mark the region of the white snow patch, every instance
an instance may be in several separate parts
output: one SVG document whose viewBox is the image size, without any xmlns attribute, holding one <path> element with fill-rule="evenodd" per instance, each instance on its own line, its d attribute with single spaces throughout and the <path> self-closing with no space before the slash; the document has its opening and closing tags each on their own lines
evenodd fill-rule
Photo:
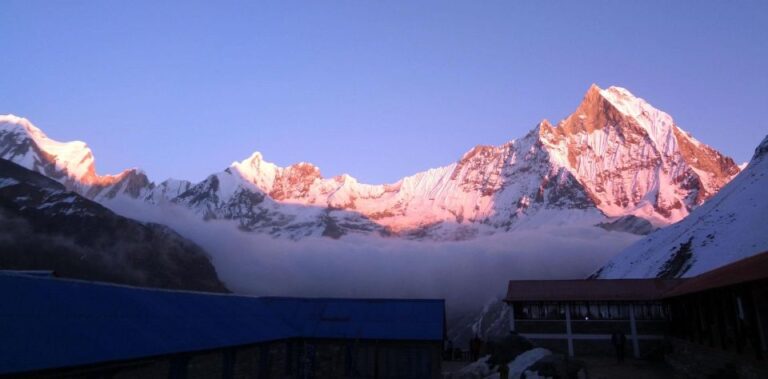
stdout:
<svg viewBox="0 0 768 379">
<path fill-rule="evenodd" d="M 526 373 L 526 369 L 542 358 L 551 354 L 550 350 L 542 348 L 535 348 L 524 352 L 519 355 L 512 361 L 508 363 L 508 379 L 519 379 L 523 378 L 523 374 Z M 500 373 L 496 372 L 484 378 L 486 379 L 500 379 Z"/>
<path fill-rule="evenodd" d="M 457 372 L 453 373 L 450 377 L 452 379 L 469 379 L 484 378 L 488 376 L 491 372 L 487 362 L 492 356 L 488 355 L 478 359 L 477 361 L 471 363 L 463 368 Z"/>
<path fill-rule="evenodd" d="M 0 188 L 2 188 L 19 184 L 20 183 L 16 180 L 11 178 L 0 178 Z"/>
</svg>

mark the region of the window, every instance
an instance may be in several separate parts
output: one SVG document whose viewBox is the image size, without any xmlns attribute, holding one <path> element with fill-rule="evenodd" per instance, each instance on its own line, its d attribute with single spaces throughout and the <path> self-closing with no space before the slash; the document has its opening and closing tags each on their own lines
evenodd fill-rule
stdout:
<svg viewBox="0 0 768 379">
<path fill-rule="evenodd" d="M 593 302 L 589 302 L 588 305 L 588 315 L 589 319 L 599 319 L 600 314 L 599 311 L 599 306 L 598 304 Z"/>
<path fill-rule="evenodd" d="M 571 318 L 575 320 L 584 320 L 589 319 L 589 312 L 587 303 L 583 302 L 571 303 Z"/>
<path fill-rule="evenodd" d="M 571 304 L 571 318 L 574 320 L 629 320 L 629 305 L 625 303 L 613 302 L 576 302 Z"/>
</svg>

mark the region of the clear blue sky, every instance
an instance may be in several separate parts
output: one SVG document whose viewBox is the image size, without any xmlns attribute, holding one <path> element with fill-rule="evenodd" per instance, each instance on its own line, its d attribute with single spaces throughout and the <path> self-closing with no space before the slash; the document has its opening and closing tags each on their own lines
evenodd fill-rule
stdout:
<svg viewBox="0 0 768 379">
<path fill-rule="evenodd" d="M 545 117 L 555 122 L 574 110 L 590 84 L 623 86 L 671 114 L 682 128 L 740 162 L 745 161 L 768 130 L 768 1 L 605 1 L 599 2 L 485 1 L 439 2 L 417 1 L 273 1 L 2 1 L 0 8 L 0 112 L 26 116 L 56 140 L 84 140 L 94 149 L 99 173 L 114 173 L 129 167 L 143 167 L 154 181 L 170 177 L 198 180 L 258 151 L 281 166 L 305 160 L 317 164 L 326 177 L 346 172 L 366 182 L 390 182 L 423 169 L 452 163 L 475 144 L 498 144 L 523 135 Z"/>
</svg>

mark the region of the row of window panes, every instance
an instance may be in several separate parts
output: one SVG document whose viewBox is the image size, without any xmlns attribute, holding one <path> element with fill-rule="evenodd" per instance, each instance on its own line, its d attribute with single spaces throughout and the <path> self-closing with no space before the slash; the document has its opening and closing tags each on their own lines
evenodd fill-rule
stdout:
<svg viewBox="0 0 768 379">
<path fill-rule="evenodd" d="M 630 304 L 624 303 L 582 302 L 570 303 L 571 313 L 571 319 L 576 320 L 625 320 L 629 319 L 629 314 Z M 565 303 L 548 302 L 526 303 L 515 303 L 515 318 L 523 320 L 565 320 Z M 668 311 L 665 305 L 658 303 L 633 303 L 635 318 L 639 320 L 663 320 L 667 319 Z"/>
</svg>

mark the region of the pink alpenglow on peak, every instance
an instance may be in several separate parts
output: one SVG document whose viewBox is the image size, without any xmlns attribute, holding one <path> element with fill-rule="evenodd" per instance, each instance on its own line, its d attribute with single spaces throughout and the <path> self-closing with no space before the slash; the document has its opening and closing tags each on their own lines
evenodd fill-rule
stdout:
<svg viewBox="0 0 768 379">
<path fill-rule="evenodd" d="M 569 169 L 586 189 L 595 203 L 606 215 L 614 217 L 631 214 L 648 219 L 658 225 L 673 223 L 683 218 L 695 207 L 701 204 L 739 173 L 740 169 L 732 160 L 698 141 L 677 126 L 669 115 L 659 110 L 622 88 L 613 86 L 604 91 L 593 85 L 576 111 L 555 127 L 543 122 L 540 129 L 542 140 L 559 163 Z"/>
<path fill-rule="evenodd" d="M 753 157 L 746 169 L 732 181 L 726 185 L 706 203 L 696 209 L 685 219 L 671 226 L 658 230 L 629 246 L 593 275 L 600 278 L 691 277 L 757 254 L 768 251 L 768 225 L 765 221 L 768 213 L 768 198 L 764 195 L 768 183 L 768 135 L 756 149 Z"/>
<path fill-rule="evenodd" d="M 94 198 L 112 198 L 122 193 L 151 203 L 170 202 L 188 207 L 203 217 L 236 220 L 242 229 L 297 239 L 313 235 L 341 236 L 348 233 L 373 233 L 411 238 L 462 239 L 525 228 L 534 228 L 554 222 L 560 225 L 595 225 L 627 216 L 635 216 L 657 227 L 677 222 L 716 193 L 741 170 L 732 160 L 698 141 L 677 126 L 671 117 L 621 87 L 600 88 L 592 84 L 575 112 L 554 126 L 545 120 L 524 136 L 498 146 L 475 146 L 454 163 L 405 177 L 393 184 L 364 184 L 347 175 L 325 179 L 317 166 L 304 162 L 282 168 L 267 161 L 258 152 L 199 183 L 169 180 L 158 185 L 149 182 L 142 173 L 130 170 L 113 177 L 98 177 L 93 170 L 93 158 L 84 143 L 63 144 L 50 140 L 35 127 L 19 128 L 13 125 L 31 125 L 25 120 L 5 115 L 0 124 L 0 148 L 1 156 L 63 181 L 72 188 Z"/>
<path fill-rule="evenodd" d="M 69 188 L 92 198 L 105 197 L 114 197 L 122 193 L 135 198 L 143 196 L 146 188 L 150 184 L 145 174 L 139 169 L 129 169 L 115 175 L 98 175 L 95 170 L 94 157 L 89 147 L 82 141 L 61 142 L 51 139 L 27 119 L 13 115 L 0 115 L 0 158 L 8 160 L 57 180 L 61 182 Z"/>
</svg>

